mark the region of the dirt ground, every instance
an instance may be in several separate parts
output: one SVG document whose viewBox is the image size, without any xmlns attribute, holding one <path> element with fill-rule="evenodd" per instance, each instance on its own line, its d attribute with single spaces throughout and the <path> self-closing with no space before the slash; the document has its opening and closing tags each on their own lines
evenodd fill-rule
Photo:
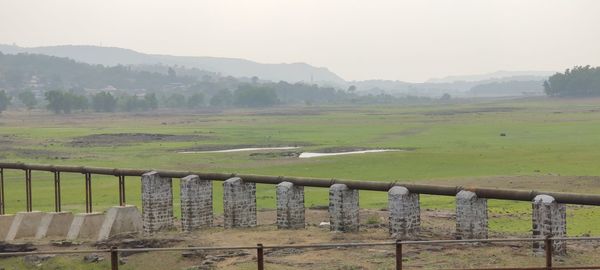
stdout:
<svg viewBox="0 0 600 270">
<path fill-rule="evenodd" d="M 152 238 L 129 236 L 116 237 L 107 242 L 95 243 L 91 242 L 73 243 L 58 241 L 33 242 L 37 250 L 79 250 L 117 246 L 122 248 L 141 247 L 236 246 L 254 246 L 259 243 L 266 245 L 294 245 L 326 243 L 369 242 L 392 241 L 387 231 L 387 215 L 386 211 L 368 210 L 361 210 L 361 230 L 357 233 L 330 233 L 328 226 L 319 226 L 319 222 L 328 221 L 327 210 L 318 210 L 312 209 L 307 211 L 306 229 L 294 230 L 277 230 L 275 224 L 276 212 L 271 210 L 258 212 L 259 226 L 252 228 L 226 230 L 222 228 L 222 217 L 217 217 L 214 227 L 190 233 L 184 233 L 173 231 L 162 233 Z M 544 258 L 531 252 L 531 243 L 497 243 L 495 244 L 458 244 L 405 246 L 403 250 L 404 258 L 403 263 L 406 269 L 476 268 L 489 267 L 531 267 L 544 265 Z M 300 248 L 266 249 L 265 254 L 266 269 L 394 269 L 395 252 L 393 246 L 377 247 L 337 248 Z M 256 250 L 228 250 L 223 251 L 189 252 L 176 251 L 121 254 L 121 269 L 256 269 Z M 449 212 L 425 210 L 422 214 L 422 229 L 417 239 L 423 240 L 446 239 L 453 239 L 454 219 L 453 213 Z M 555 259 L 555 265 L 591 265 L 595 262 L 600 246 L 598 242 L 569 243 L 569 255 Z M 83 263 L 83 255 L 60 255 L 69 261 L 86 269 L 93 263 Z M 489 238 L 530 237 L 529 235 L 513 235 L 492 233 Z M 99 265 L 108 263 L 109 258 L 108 254 L 98 254 L 104 260 L 94 263 Z M 30 269 L 43 269 L 45 262 Z M 0 260 L 0 267 L 7 261 Z"/>
</svg>

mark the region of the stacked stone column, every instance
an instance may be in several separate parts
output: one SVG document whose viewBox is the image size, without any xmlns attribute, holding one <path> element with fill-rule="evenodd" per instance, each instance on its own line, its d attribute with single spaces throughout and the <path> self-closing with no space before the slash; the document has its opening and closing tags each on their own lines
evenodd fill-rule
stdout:
<svg viewBox="0 0 600 270">
<path fill-rule="evenodd" d="M 482 198 L 478 198 L 474 192 L 462 190 L 456 196 L 456 239 L 486 239 L 488 236 L 488 222 L 487 203 L 487 199 Z"/>
<path fill-rule="evenodd" d="M 142 175 L 141 180 L 142 211 L 143 229 L 144 233 L 150 234 L 162 230 L 170 229 L 174 226 L 173 209 L 172 179 L 170 178 L 161 177 L 157 172 L 153 171 Z"/>
<path fill-rule="evenodd" d="M 213 220 L 213 206 L 212 181 L 200 179 L 198 175 L 190 175 L 181 179 L 180 184 L 181 216 L 182 230 L 185 231 L 190 231 L 205 227 L 212 226 Z"/>
<path fill-rule="evenodd" d="M 566 205 L 557 203 L 553 197 L 548 195 L 538 195 L 533 199 L 532 206 L 532 230 L 534 238 L 557 237 L 566 237 Z M 553 240 L 553 254 L 560 255 L 566 255 L 566 241 L 562 240 Z M 545 243 L 540 241 L 541 242 L 533 242 L 533 251 L 536 253 L 543 253 L 545 248 Z"/>
<path fill-rule="evenodd" d="M 305 227 L 304 189 L 304 186 L 297 186 L 289 182 L 282 182 L 276 186 L 277 206 L 277 225 L 279 229 L 299 229 Z"/>
<path fill-rule="evenodd" d="M 404 187 L 398 186 L 393 186 L 388 192 L 389 225 L 389 232 L 392 237 L 399 239 L 403 239 L 414 238 L 418 233 L 420 229 L 420 215 L 419 194 L 409 192 L 409 190 Z"/>
<path fill-rule="evenodd" d="M 329 204 L 330 226 L 330 231 L 345 232 L 355 232 L 359 230 L 359 194 L 358 190 L 350 189 L 344 184 L 335 184 L 330 187 L 329 194 Z"/>
<path fill-rule="evenodd" d="M 247 227 L 253 227 L 257 225 L 256 208 L 256 184 L 244 182 L 240 177 L 234 177 L 223 182 L 223 198 L 224 220 L 224 228 Z"/>
</svg>

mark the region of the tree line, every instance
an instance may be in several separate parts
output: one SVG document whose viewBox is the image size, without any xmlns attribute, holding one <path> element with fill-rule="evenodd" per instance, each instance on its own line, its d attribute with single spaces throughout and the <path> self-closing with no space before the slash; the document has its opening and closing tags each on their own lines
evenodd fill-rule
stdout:
<svg viewBox="0 0 600 270">
<path fill-rule="evenodd" d="M 567 69 L 564 73 L 557 73 L 549 77 L 543 84 L 545 93 L 549 96 L 564 97 L 587 97 L 600 96 L 600 67 L 592 67 L 588 65 L 586 66 L 576 66 L 571 69 Z"/>
<path fill-rule="evenodd" d="M 154 110 L 160 108 L 195 109 L 205 107 L 223 108 L 236 107 L 262 107 L 292 105 L 352 104 L 407 103 L 424 103 L 436 100 L 410 97 L 395 97 L 382 93 L 378 94 L 360 95 L 356 92 L 356 86 L 343 89 L 300 82 L 296 83 L 263 81 L 256 77 L 248 78 L 237 78 L 178 66 L 168 67 L 160 65 L 152 66 L 120 66 L 108 67 L 77 62 L 66 58 L 32 54 L 21 54 L 13 55 L 0 53 L 0 112 L 11 106 L 24 107 L 28 109 L 45 108 L 56 113 L 70 113 L 74 111 L 87 111 L 110 112 L 120 111 L 129 112 Z"/>
</svg>

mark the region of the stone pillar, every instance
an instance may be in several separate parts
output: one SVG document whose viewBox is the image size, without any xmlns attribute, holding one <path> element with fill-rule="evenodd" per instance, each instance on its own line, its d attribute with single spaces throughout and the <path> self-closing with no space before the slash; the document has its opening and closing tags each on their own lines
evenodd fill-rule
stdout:
<svg viewBox="0 0 600 270">
<path fill-rule="evenodd" d="M 245 227 L 253 227 L 257 225 L 256 206 L 256 183 L 244 182 L 240 177 L 234 177 L 223 182 L 223 198 L 224 220 L 224 228 Z"/>
<path fill-rule="evenodd" d="M 182 231 L 191 231 L 199 228 L 212 226 L 213 220 L 212 185 L 212 181 L 200 179 L 198 175 L 190 175 L 181 179 L 180 184 L 181 214 Z"/>
<path fill-rule="evenodd" d="M 411 193 L 405 187 L 395 186 L 388 191 L 389 224 L 389 232 L 392 237 L 399 239 L 413 238 L 417 235 L 420 229 L 420 213 L 419 194 Z"/>
<path fill-rule="evenodd" d="M 297 186 L 289 182 L 283 182 L 277 185 L 276 193 L 277 199 L 277 225 L 279 229 L 298 229 L 305 228 L 305 219 L 304 196 L 304 186 Z"/>
<path fill-rule="evenodd" d="M 487 199 L 477 197 L 477 195 L 473 192 L 462 190 L 456 196 L 456 239 L 486 239 L 488 236 L 488 222 L 487 203 Z"/>
<path fill-rule="evenodd" d="M 359 230 L 359 194 L 358 190 L 350 189 L 344 184 L 335 184 L 330 187 L 329 194 L 329 204 L 330 226 L 330 231 L 347 232 L 355 232 Z"/>
<path fill-rule="evenodd" d="M 553 197 L 548 195 L 538 195 L 533 199 L 532 208 L 532 230 L 534 238 L 544 238 L 548 236 L 553 237 L 566 237 L 566 205 L 557 203 Z M 553 254 L 560 255 L 566 255 L 566 241 L 562 240 L 563 241 L 553 241 Z M 533 242 L 533 249 L 534 253 L 543 253 L 545 248 L 544 242 Z"/>
<path fill-rule="evenodd" d="M 142 211 L 143 229 L 144 233 L 149 234 L 162 230 L 170 229 L 174 226 L 173 208 L 172 179 L 161 177 L 157 172 L 153 171 L 142 175 L 141 181 Z"/>
</svg>

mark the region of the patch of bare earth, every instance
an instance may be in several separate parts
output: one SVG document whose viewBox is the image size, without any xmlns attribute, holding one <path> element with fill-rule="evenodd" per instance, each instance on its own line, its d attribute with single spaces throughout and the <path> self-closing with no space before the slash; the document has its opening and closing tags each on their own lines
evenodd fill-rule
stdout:
<svg viewBox="0 0 600 270">
<path fill-rule="evenodd" d="M 361 230 L 356 233 L 340 233 L 330 232 L 328 226 L 319 226 L 319 223 L 329 221 L 326 209 L 321 210 L 307 209 L 306 229 L 295 230 L 277 230 L 275 223 L 277 213 L 273 210 L 258 211 L 259 226 L 252 228 L 226 229 L 222 228 L 222 216 L 215 219 L 215 227 L 204 229 L 189 233 L 170 231 L 147 237 L 121 236 L 106 242 L 59 245 L 36 241 L 37 250 L 54 250 L 100 248 L 115 246 L 123 248 L 209 246 L 213 247 L 232 246 L 255 246 L 258 242 L 266 246 L 279 245 L 299 245 L 324 243 L 377 242 L 392 241 L 388 234 L 387 221 L 387 212 L 382 210 L 361 210 Z M 406 245 L 403 250 L 405 268 L 412 269 L 468 268 L 487 267 L 531 267 L 544 265 L 544 257 L 532 255 L 530 243 L 499 243 L 489 244 Z M 337 248 L 301 248 L 265 249 L 266 269 L 395 269 L 395 251 L 393 246 Z M 131 253 L 122 255 L 122 269 L 256 269 L 256 251 L 252 249 L 244 250 L 182 251 Z M 415 239 L 454 239 L 454 213 L 446 211 L 434 211 L 423 209 L 422 215 L 422 231 Z M 556 260 L 556 265 L 577 264 L 593 264 L 600 247 L 598 243 L 583 242 L 569 244 L 569 255 Z M 512 235 L 499 234 L 491 232 L 490 238 L 529 237 L 528 232 Z M 68 255 L 75 262 L 81 262 L 84 255 Z"/>
<path fill-rule="evenodd" d="M 162 134 L 140 133 L 114 133 L 110 134 L 96 134 L 79 137 L 74 138 L 70 143 L 71 146 L 79 147 L 100 146 L 105 146 L 124 145 L 138 143 L 161 142 L 177 142 L 196 141 L 206 139 L 206 136 L 194 135 L 184 135 Z"/>
</svg>

